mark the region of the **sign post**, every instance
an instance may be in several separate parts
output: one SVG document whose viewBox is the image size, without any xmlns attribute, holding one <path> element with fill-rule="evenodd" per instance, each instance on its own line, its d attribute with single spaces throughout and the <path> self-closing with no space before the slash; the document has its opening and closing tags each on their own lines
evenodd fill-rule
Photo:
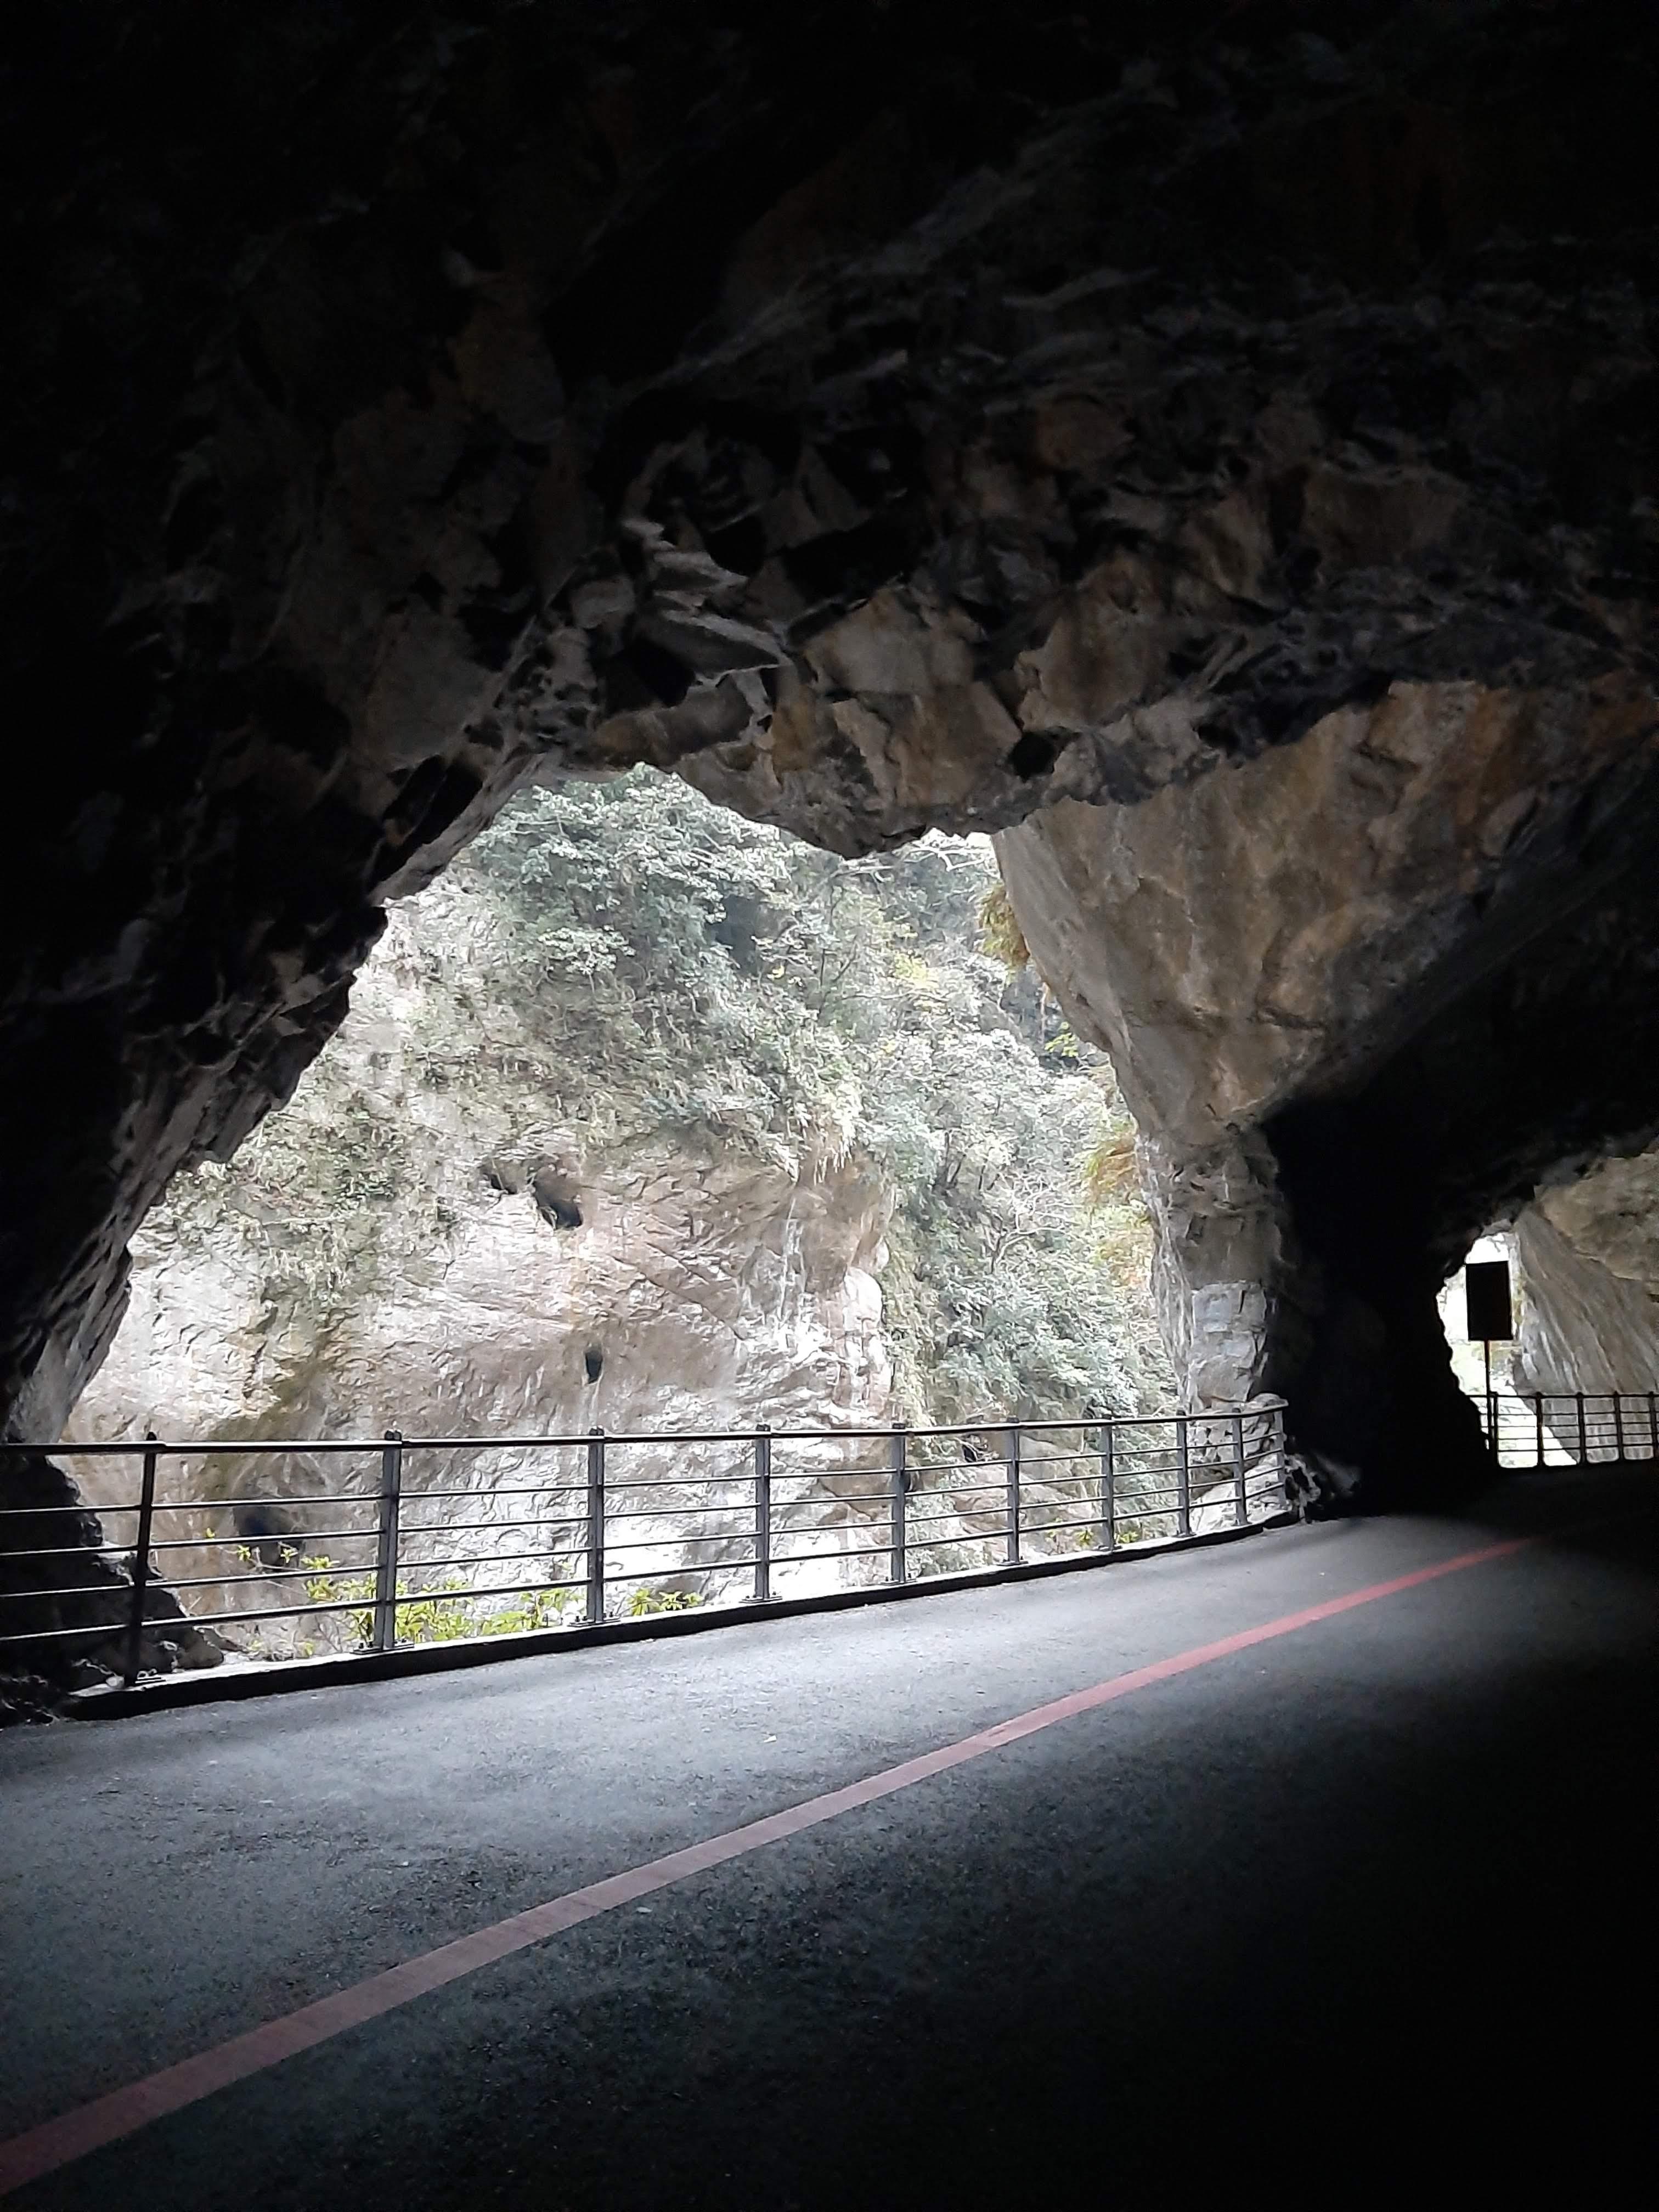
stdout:
<svg viewBox="0 0 1659 2212">
<path fill-rule="evenodd" d="M 1512 1340 L 1513 1332 L 1510 1271 L 1507 1261 L 1470 1262 L 1465 1266 L 1466 1340 L 1481 1341 L 1483 1347 L 1487 1437 L 1494 1464 L 1498 1461 L 1498 1418 L 1491 1371 L 1491 1342 Z"/>
</svg>

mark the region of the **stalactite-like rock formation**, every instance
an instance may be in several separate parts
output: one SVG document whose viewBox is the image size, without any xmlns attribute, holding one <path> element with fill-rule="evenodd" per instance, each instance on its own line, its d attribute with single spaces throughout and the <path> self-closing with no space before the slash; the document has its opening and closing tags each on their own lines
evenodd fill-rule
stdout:
<svg viewBox="0 0 1659 2212">
<path fill-rule="evenodd" d="M 1465 1234 L 1564 1155 L 1639 1143 L 1659 1116 L 1646 1031 L 1655 919 L 1640 865 L 1654 811 L 1655 234 L 1647 172 L 1658 33 L 1645 6 L 1146 4 L 1106 10 L 606 4 L 198 11 L 110 3 L 55 17 L 49 64 L 13 82 L 15 353 L 0 644 L 29 792 L 15 807 L 0 976 L 0 1385 L 13 1433 L 53 1431 L 119 1317 L 127 1237 L 180 1162 L 233 1147 L 329 1035 L 386 900 L 428 877 L 526 776 L 657 761 L 736 806 L 851 853 L 936 826 L 1006 830 L 1015 902 L 1071 1005 L 1114 1044 L 1152 1140 L 1170 1322 L 1206 1398 L 1283 1380 L 1304 1439 L 1333 1466 L 1449 1465 L 1467 1444 L 1430 1340 L 1432 1284 Z"/>
</svg>

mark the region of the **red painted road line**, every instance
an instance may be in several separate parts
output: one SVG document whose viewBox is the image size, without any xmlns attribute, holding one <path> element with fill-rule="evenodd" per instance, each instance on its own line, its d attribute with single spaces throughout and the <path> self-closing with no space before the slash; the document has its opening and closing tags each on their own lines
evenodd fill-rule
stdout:
<svg viewBox="0 0 1659 2212">
<path fill-rule="evenodd" d="M 58 2117 L 0 2145 L 0 2197 L 67 2165 L 160 2118 L 538 1942 L 702 1872 L 792 1836 L 1139 1690 L 1440 1577 L 1511 1555 L 1537 1540 L 1525 1537 L 1498 1542 L 1325 1601 L 1135 1669 L 1029 1711 L 987 1729 L 771 1815 L 586 1886 L 430 1951 Z"/>
</svg>

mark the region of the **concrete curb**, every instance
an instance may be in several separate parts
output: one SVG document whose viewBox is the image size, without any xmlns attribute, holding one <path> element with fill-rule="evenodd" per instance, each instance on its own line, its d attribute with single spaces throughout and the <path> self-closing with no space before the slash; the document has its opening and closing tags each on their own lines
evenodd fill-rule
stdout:
<svg viewBox="0 0 1659 2212">
<path fill-rule="evenodd" d="M 1029 1562 L 866 1588 L 505 1636 L 406 1647 L 389 1652 L 347 1653 L 221 1673 L 216 1670 L 170 1675 L 133 1686 L 118 1685 L 74 1692 L 58 1710 L 68 1718 L 104 1720 L 185 1707 L 437 1673 L 594 1646 L 641 1642 L 1049 1577 L 1239 1541 L 1272 1528 L 1292 1524 L 1297 1516 L 1285 1511 L 1246 1527 L 1130 1546 L 1097 1554 Z"/>
</svg>

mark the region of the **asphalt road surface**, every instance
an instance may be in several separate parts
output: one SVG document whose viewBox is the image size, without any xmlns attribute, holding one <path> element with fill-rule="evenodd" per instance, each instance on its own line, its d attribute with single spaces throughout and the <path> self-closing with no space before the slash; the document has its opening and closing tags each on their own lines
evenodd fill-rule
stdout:
<svg viewBox="0 0 1659 2212">
<path fill-rule="evenodd" d="M 1344 2204 L 1543 2189 L 1575 2205 L 1648 2201 L 1655 2074 L 1659 1475 L 1650 1470 L 1520 1479 L 1470 1516 L 1332 1523 L 1078 1576 L 470 1670 L 0 1736 L 0 2181 L 52 2159 L 6 2205 L 325 2212 L 816 2208 L 1191 2203 L 1273 2195 Z M 235 2063 L 251 2070 L 150 2120 L 94 2101 L 160 2075 L 275 2022 Z M 690 1856 L 563 1909 L 574 1925 L 519 1930 L 390 1985 L 373 1978 L 531 1909 L 688 1850 Z M 320 2040 L 283 2056 L 283 2021 L 339 1991 Z M 883 1795 L 835 1796 L 884 1775 Z"/>
</svg>

